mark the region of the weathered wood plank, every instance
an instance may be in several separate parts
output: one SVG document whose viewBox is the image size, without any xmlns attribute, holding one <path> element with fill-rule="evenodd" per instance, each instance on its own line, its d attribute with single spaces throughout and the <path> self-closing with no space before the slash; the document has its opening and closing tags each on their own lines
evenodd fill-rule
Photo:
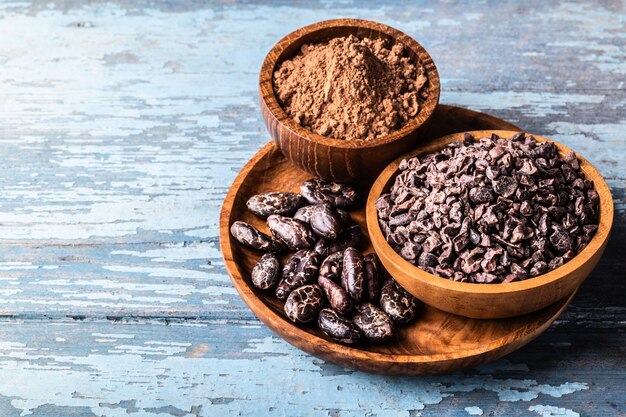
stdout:
<svg viewBox="0 0 626 417">
<path fill-rule="evenodd" d="M 0 143 L 0 293 L 2 297 L 0 335 L 0 415 L 50 416 L 133 415 L 155 416 L 285 414 L 350 416 L 364 414 L 442 416 L 477 415 L 625 415 L 624 368 L 626 209 L 625 85 L 626 63 L 625 12 L 623 2 L 526 2 L 524 9 L 512 0 L 495 3 L 383 2 L 216 2 L 124 1 L 86 3 L 60 0 L 49 2 L 5 2 L 0 4 Z M 605 256 L 561 320 L 536 342 L 493 365 L 461 374 L 436 378 L 390 379 L 348 372 L 314 360 L 270 335 L 232 291 L 216 248 L 219 205 L 238 170 L 268 139 L 261 121 L 256 96 L 258 67 L 273 43 L 289 31 L 313 21 L 341 16 L 376 19 L 411 34 L 431 52 L 442 78 L 442 101 L 491 113 L 578 150 L 606 176 L 616 203 L 615 228 Z"/>
<path fill-rule="evenodd" d="M 622 362 L 615 352 L 624 348 L 624 332 L 615 338 L 615 328 L 589 328 L 580 321 L 567 319 L 561 321 L 528 347 L 490 365 L 449 376 L 409 378 L 375 376 L 347 370 L 314 359 L 271 335 L 267 329 L 253 320 L 208 321 L 204 320 L 144 321 L 72 321 L 9 320 L 1 323 L 0 332 L 0 386 L 0 414 L 4 416 L 30 415 L 37 416 L 65 415 L 80 416 L 102 415 L 115 416 L 136 413 L 143 416 L 290 415 L 312 416 L 327 415 L 355 416 L 370 413 L 381 416 L 459 416 L 467 407 L 478 407 L 486 415 L 530 415 L 530 411 L 555 408 L 575 411 L 584 415 L 618 415 L 626 412 L 622 387 L 616 384 Z M 624 331 L 626 321 L 618 327 Z"/>
</svg>

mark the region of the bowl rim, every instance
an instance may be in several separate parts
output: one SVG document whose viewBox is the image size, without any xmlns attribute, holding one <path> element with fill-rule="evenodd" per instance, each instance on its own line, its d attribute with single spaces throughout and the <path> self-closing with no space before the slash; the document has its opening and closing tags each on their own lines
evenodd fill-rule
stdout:
<svg viewBox="0 0 626 417">
<path fill-rule="evenodd" d="M 259 86 L 260 98 L 265 104 L 269 111 L 279 124 L 294 134 L 314 143 L 340 149 L 363 148 L 372 148 L 388 144 L 407 137 L 428 121 L 439 101 L 440 95 L 440 80 L 438 72 L 431 56 L 416 40 L 402 32 L 384 24 L 368 20 L 348 18 L 340 18 L 317 22 L 300 28 L 288 34 L 275 44 L 266 56 L 261 67 L 259 78 Z M 304 37 L 314 33 L 327 31 L 332 28 L 350 28 L 355 30 L 363 28 L 381 33 L 394 39 L 413 51 L 418 57 L 428 76 L 429 94 L 415 117 L 411 119 L 399 129 L 389 134 L 379 138 L 370 140 L 356 139 L 343 140 L 320 135 L 296 123 L 286 112 L 279 103 L 273 88 L 273 74 L 279 58 L 290 45 Z"/>
<path fill-rule="evenodd" d="M 399 164 L 403 159 L 440 150 L 453 141 L 462 140 L 465 133 L 471 134 L 477 139 L 489 137 L 494 133 L 507 139 L 520 132 L 504 130 L 479 130 L 457 133 L 444 136 L 417 147 L 392 161 L 379 175 L 372 186 L 368 195 L 366 206 L 366 222 L 370 238 L 376 251 L 406 273 L 412 278 L 439 289 L 469 294 L 507 294 L 523 292 L 559 281 L 589 261 L 607 242 L 613 222 L 614 212 L 613 200 L 610 190 L 603 177 L 589 161 L 576 152 L 581 168 L 587 178 L 594 180 L 594 189 L 598 192 L 600 208 L 599 213 L 598 229 L 591 240 L 580 253 L 560 267 L 541 275 L 518 282 L 492 284 L 470 283 L 453 281 L 430 273 L 410 263 L 395 252 L 385 239 L 379 224 L 375 202 L 398 171 Z M 573 150 L 558 142 L 538 135 L 522 131 L 541 142 L 553 142 L 557 147 L 560 155 Z"/>
</svg>

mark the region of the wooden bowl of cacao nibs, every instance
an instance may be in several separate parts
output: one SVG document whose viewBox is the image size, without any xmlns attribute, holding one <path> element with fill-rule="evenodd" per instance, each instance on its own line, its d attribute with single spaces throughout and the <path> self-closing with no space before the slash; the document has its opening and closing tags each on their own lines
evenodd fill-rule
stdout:
<svg viewBox="0 0 626 417">
<path fill-rule="evenodd" d="M 260 72 L 259 83 L 260 104 L 264 121 L 272 138 L 283 154 L 299 167 L 313 175 L 330 180 L 349 182 L 367 178 L 372 179 L 393 159 L 409 149 L 424 136 L 440 95 L 440 80 L 432 58 L 422 46 L 409 36 L 393 28 L 376 22 L 354 19 L 335 19 L 316 23 L 296 30 L 279 41 L 266 56 Z"/>
<path fill-rule="evenodd" d="M 576 290 L 596 266 L 606 246 L 613 220 L 613 202 L 609 188 L 599 172 L 587 161 L 563 145 L 539 136 L 510 131 L 474 131 L 446 136 L 426 144 L 395 160 L 378 177 L 371 189 L 366 208 L 368 231 L 374 247 L 386 269 L 406 290 L 429 305 L 457 315 L 474 318 L 504 318 L 522 315 L 544 308 Z"/>
</svg>

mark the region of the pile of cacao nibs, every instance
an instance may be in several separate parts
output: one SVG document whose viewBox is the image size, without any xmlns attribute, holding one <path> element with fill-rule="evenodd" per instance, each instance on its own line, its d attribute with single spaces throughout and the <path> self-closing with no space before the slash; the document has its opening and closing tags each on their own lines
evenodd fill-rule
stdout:
<svg viewBox="0 0 626 417">
<path fill-rule="evenodd" d="M 553 142 L 537 142 L 532 136 L 519 133 L 507 140 L 496 135 L 476 140 L 466 132 L 464 141 L 452 143 L 440 152 L 403 160 L 390 193 L 383 194 L 376 202 L 379 223 L 388 243 L 406 260 L 430 273 L 456 281 L 475 283 L 507 283 L 526 279 L 554 270 L 573 258 L 589 243 L 598 227 L 599 197 L 592 181 L 587 180 L 581 170 L 576 155 L 572 152 L 561 158 Z"/>
<path fill-rule="evenodd" d="M 267 252 L 261 256 L 251 272 L 251 281 L 256 288 L 266 291 L 273 290 L 277 299 L 284 301 L 285 315 L 294 323 L 307 323 L 317 320 L 320 329 L 331 338 L 342 343 L 351 344 L 361 341 L 380 342 L 390 339 L 394 335 L 396 326 L 406 324 L 417 316 L 419 302 L 385 274 L 375 253 L 363 256 L 358 249 L 363 239 L 361 228 L 345 210 L 354 205 L 356 198 L 355 190 L 345 185 L 314 178 L 302 183 L 300 194 L 289 192 L 271 192 L 253 196 L 247 202 L 248 209 L 265 220 L 272 236 L 263 233 L 248 223 L 237 221 L 231 225 L 231 234 L 240 243 L 254 249 Z M 294 251 L 282 266 L 279 255 L 284 251 Z"/>
</svg>

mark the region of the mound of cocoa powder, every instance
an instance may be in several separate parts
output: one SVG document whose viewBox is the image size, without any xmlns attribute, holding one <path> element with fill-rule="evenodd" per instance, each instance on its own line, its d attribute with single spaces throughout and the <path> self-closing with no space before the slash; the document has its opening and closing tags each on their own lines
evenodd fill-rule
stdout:
<svg viewBox="0 0 626 417">
<path fill-rule="evenodd" d="M 387 42 L 381 39 L 359 38 L 352 36 L 335 38 L 325 43 L 303 45 L 299 54 L 292 59 L 284 61 L 274 75 L 274 89 L 281 105 L 296 122 L 318 134 L 338 139 L 351 139 L 370 140 L 382 137 L 400 128 L 418 113 L 426 94 L 424 87 L 427 77 L 423 66 L 416 64 L 406 55 L 403 45 L 396 44 L 389 48 Z"/>
</svg>

